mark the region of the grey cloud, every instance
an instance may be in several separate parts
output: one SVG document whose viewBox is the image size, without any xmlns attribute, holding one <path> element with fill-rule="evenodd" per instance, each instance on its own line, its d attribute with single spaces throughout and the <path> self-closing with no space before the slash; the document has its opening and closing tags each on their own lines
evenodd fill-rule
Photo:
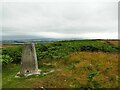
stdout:
<svg viewBox="0 0 120 90">
<path fill-rule="evenodd" d="M 118 14 L 118 10 L 117 3 L 112 2 L 110 3 L 90 3 L 46 3 L 17 3 L 13 2 L 11 3 L 3 3 L 3 35 L 9 36 L 10 35 L 29 35 L 29 31 L 31 33 L 49 32 L 47 33 L 51 32 L 67 34 L 75 34 L 92 33 L 96 32 L 98 33 L 102 32 L 102 33 L 106 32 L 110 33 L 115 32 L 117 32 L 117 25 L 118 17 L 117 19 Z M 42 35 L 45 36 L 47 35 Z"/>
</svg>

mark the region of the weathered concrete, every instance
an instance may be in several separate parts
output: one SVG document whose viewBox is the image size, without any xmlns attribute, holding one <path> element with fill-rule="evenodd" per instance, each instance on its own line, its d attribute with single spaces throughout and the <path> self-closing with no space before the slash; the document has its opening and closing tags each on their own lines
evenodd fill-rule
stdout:
<svg viewBox="0 0 120 90">
<path fill-rule="evenodd" d="M 26 43 L 28 44 L 25 44 L 23 48 L 21 62 L 21 66 L 20 75 L 25 75 L 23 76 L 27 75 L 38 74 L 40 74 L 40 71 L 38 69 L 38 65 L 36 53 L 35 47 L 33 43 L 29 44 L 31 43 Z"/>
<path fill-rule="evenodd" d="M 26 43 L 28 44 L 24 44 L 23 51 L 22 52 L 21 65 L 20 72 L 18 72 L 16 76 L 15 77 L 15 78 L 19 78 L 23 76 L 28 76 L 32 75 L 37 74 L 38 77 L 39 74 L 46 75 L 54 72 L 54 70 L 51 70 L 47 72 L 44 72 L 38 69 L 38 65 L 36 53 L 35 47 L 33 43 Z"/>
</svg>

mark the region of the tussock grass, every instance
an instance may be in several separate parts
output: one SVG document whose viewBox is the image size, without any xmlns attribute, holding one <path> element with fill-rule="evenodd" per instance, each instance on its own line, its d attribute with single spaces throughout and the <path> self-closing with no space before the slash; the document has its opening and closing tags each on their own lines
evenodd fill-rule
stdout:
<svg viewBox="0 0 120 90">
<path fill-rule="evenodd" d="M 14 76 L 16 75 L 20 68 L 20 63 L 19 64 L 11 63 L 3 67 L 3 88 L 42 88 L 40 87 L 49 88 L 78 88 L 82 89 L 87 88 L 118 88 L 118 82 L 120 82 L 120 77 L 118 74 L 118 58 L 120 54 L 119 52 L 119 48 L 118 46 L 114 46 L 110 44 L 105 42 L 89 41 L 61 41 L 59 42 L 50 43 L 42 44 L 37 44 L 36 46 L 36 50 L 37 52 L 39 69 L 40 69 L 44 71 L 54 70 L 56 71 L 52 73 L 47 75 L 31 76 L 27 78 L 15 78 Z M 12 57 L 15 62 L 20 62 L 21 57 L 20 58 L 21 52 L 21 47 L 17 48 L 4 48 L 2 54 L 6 54 Z"/>
<path fill-rule="evenodd" d="M 4 68 L 3 75 L 3 87 L 10 88 L 21 88 L 19 87 L 26 88 L 42 88 L 40 87 L 49 88 L 117 88 L 118 86 L 119 77 L 118 74 L 118 55 L 117 53 L 113 53 L 95 52 L 76 52 L 69 55 L 64 59 L 56 60 L 43 60 L 39 61 L 39 68 L 43 70 L 50 70 L 54 69 L 55 71 L 55 72 L 48 75 L 42 76 L 35 76 L 28 78 L 20 78 L 16 79 L 13 77 L 17 72 L 18 70 L 18 66 L 14 65 L 14 69 L 8 65 L 9 68 Z M 17 67 L 16 70 L 15 67 L 16 67 Z M 10 74 L 9 72 L 10 70 Z M 14 72 L 15 70 L 16 72 Z M 10 81 L 10 85 L 9 83 Z"/>
<path fill-rule="evenodd" d="M 118 54 L 107 53 L 99 52 L 77 52 L 70 54 L 67 58 L 67 60 L 53 60 L 52 62 L 49 60 L 43 60 L 40 62 L 45 63 L 49 63 L 55 67 L 51 69 L 53 69 L 56 71 L 52 74 L 44 77 L 44 78 L 33 81 L 32 85 L 35 87 L 43 86 L 46 88 L 82 88 L 117 88 L 118 86 L 118 79 L 117 81 L 118 73 Z"/>
</svg>

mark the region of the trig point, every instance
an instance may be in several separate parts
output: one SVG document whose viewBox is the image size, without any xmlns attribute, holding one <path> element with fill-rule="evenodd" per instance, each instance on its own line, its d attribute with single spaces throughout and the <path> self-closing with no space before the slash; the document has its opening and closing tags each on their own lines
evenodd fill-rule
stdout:
<svg viewBox="0 0 120 90">
<path fill-rule="evenodd" d="M 21 69 L 19 74 L 25 76 L 27 76 L 35 74 L 40 74 L 40 71 L 38 69 L 38 65 L 36 53 L 35 47 L 33 43 L 28 43 L 24 44 L 24 45 L 22 53 L 21 64 Z"/>
<path fill-rule="evenodd" d="M 24 44 L 24 45 L 22 53 L 21 64 L 20 73 L 19 71 L 15 77 L 17 78 L 18 77 L 24 76 L 28 76 L 36 74 L 38 74 L 36 75 L 41 74 L 46 75 L 51 73 L 55 71 L 53 70 L 46 72 L 42 72 L 42 71 L 38 69 L 38 65 L 36 53 L 35 47 L 33 43 L 28 43 Z"/>
</svg>

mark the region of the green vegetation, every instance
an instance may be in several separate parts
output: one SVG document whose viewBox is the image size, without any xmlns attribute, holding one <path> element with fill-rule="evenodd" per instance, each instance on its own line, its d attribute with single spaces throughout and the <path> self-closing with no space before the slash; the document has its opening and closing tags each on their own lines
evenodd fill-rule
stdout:
<svg viewBox="0 0 120 90">
<path fill-rule="evenodd" d="M 13 60 L 12 58 L 7 55 L 0 55 L 0 63 L 4 64 L 3 65 L 11 63 Z"/>
<path fill-rule="evenodd" d="M 116 46 L 113 46 L 109 44 L 105 43 L 98 42 L 93 40 L 94 41 L 90 40 L 74 40 L 72 41 L 61 41 L 57 42 L 47 43 L 36 44 L 36 49 L 38 60 L 45 59 L 57 59 L 64 58 L 68 55 L 73 52 L 86 51 L 97 52 L 95 51 L 100 52 L 98 51 L 107 52 L 111 52 L 111 53 L 115 52 L 119 52 L 120 48 L 119 50 L 120 47 Z M 2 55 L 6 55 L 10 56 L 13 60 L 14 63 L 20 63 L 22 50 L 22 46 L 18 46 L 18 47 L 3 48 L 2 51 Z"/>
<path fill-rule="evenodd" d="M 94 40 L 73 40 L 71 41 L 64 41 L 44 43 L 40 43 L 36 44 L 36 48 L 38 61 L 39 69 L 40 69 L 45 72 L 50 70 L 54 70 L 56 71 L 52 73 L 47 75 L 43 75 L 35 76 L 35 75 L 27 77 L 19 78 L 15 78 L 15 76 L 20 69 L 20 65 L 22 50 L 22 46 L 18 45 L 20 46 L 2 48 L 2 54 L 3 58 L 0 60 L 2 61 L 4 65 L 3 70 L 3 88 L 42 88 L 40 87 L 49 88 L 82 88 L 80 89 L 89 88 L 118 88 L 118 82 L 120 82 L 120 77 L 118 74 L 118 55 L 120 51 L 120 46 L 115 45 L 107 43 Z"/>
<path fill-rule="evenodd" d="M 115 52 L 119 52 L 119 47 L 110 45 L 106 43 L 103 43 L 95 41 L 88 41 L 84 40 L 80 41 L 79 40 L 77 41 L 73 40 L 75 41 L 63 41 L 51 43 L 43 44 L 37 44 L 36 47 L 37 52 L 38 60 L 45 59 L 56 59 L 65 58 L 66 56 L 67 55 L 68 55 L 73 52 L 86 51 L 97 52 L 95 51 L 100 52 L 98 51 L 107 52 L 111 52 L 111 53 Z"/>
<path fill-rule="evenodd" d="M 2 48 L 2 55 L 6 55 L 13 59 L 14 64 L 15 63 L 19 63 L 21 61 L 22 47 L 20 46 L 16 47 L 14 47 Z"/>
</svg>

